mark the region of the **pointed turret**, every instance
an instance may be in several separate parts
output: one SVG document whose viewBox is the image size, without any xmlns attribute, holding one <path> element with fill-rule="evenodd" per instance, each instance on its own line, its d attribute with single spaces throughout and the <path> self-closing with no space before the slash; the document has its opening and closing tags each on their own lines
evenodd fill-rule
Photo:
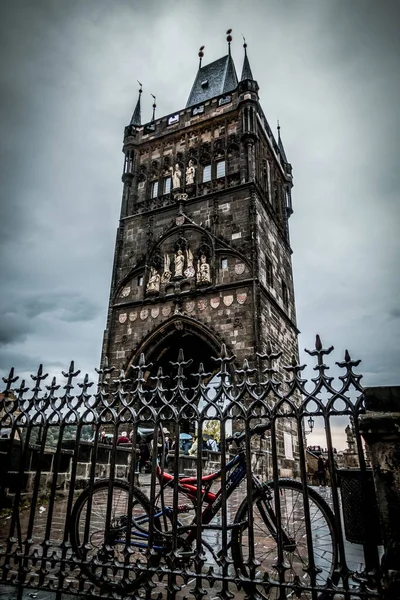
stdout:
<svg viewBox="0 0 400 600">
<path fill-rule="evenodd" d="M 241 81 L 248 80 L 254 80 L 251 69 L 249 61 L 247 54 L 247 44 L 245 40 L 245 38 L 242 39 L 244 39 L 244 43 L 243 45 L 245 53 L 242 71 L 241 77 Z"/>
<path fill-rule="evenodd" d="M 278 127 L 277 125 L 278 133 L 278 147 L 282 156 L 282 157 L 286 164 L 287 163 L 288 163 L 283 144 L 280 133 L 281 126 L 280 128 L 279 120 L 278 122 Z"/>
<path fill-rule="evenodd" d="M 139 126 L 141 126 L 141 100 L 142 88 L 142 84 L 138 81 L 139 85 L 140 85 L 138 98 L 137 103 L 130 122 L 130 125 Z"/>
</svg>

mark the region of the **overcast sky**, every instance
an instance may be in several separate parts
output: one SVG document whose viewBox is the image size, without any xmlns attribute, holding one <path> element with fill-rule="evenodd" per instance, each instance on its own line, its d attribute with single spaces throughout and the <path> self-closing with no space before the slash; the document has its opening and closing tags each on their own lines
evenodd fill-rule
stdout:
<svg viewBox="0 0 400 600">
<path fill-rule="evenodd" d="M 98 366 L 105 323 L 115 239 L 121 202 L 122 138 L 137 99 L 137 78 L 143 83 L 143 120 L 151 119 L 152 93 L 157 95 L 157 117 L 184 107 L 197 70 L 199 45 L 205 45 L 204 65 L 226 54 L 225 30 L 233 28 L 232 52 L 240 75 L 243 53 L 241 33 L 245 35 L 254 77 L 259 81 L 261 103 L 272 129 L 279 118 L 286 153 L 294 168 L 293 213 L 290 222 L 300 347 L 312 347 L 317 331 L 326 345 L 335 345 L 334 361 L 342 358 L 345 348 L 362 361 L 365 385 L 400 384 L 399 228 L 400 38 L 398 31 L 400 7 L 398 0 L 245 0 L 200 1 L 68 0 L 3 0 L 0 4 L 1 91 L 0 184 L 1 279 L 0 370 L 2 376 L 13 365 L 20 374 L 33 371 L 41 361 L 51 373 L 67 367 L 71 358 L 84 373 Z"/>
</svg>

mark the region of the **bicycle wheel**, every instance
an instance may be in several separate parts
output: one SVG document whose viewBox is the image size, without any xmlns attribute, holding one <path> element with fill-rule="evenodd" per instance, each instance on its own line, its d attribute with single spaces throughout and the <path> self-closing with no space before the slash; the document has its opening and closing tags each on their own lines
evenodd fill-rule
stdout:
<svg viewBox="0 0 400 600">
<path fill-rule="evenodd" d="M 154 518 L 153 553 L 148 557 L 148 544 L 150 501 L 136 486 L 133 487 L 132 502 L 131 539 L 127 549 L 129 486 L 125 481 L 114 481 L 112 487 L 110 519 L 107 523 L 107 515 L 109 488 L 109 481 L 101 481 L 94 484 L 91 491 L 87 489 L 78 498 L 74 506 L 71 517 L 71 545 L 76 556 L 83 561 L 79 566 L 89 579 L 104 589 L 127 593 L 136 589 L 152 576 L 152 572 L 148 569 L 155 566 L 161 561 L 162 549 L 161 523 L 159 518 Z M 89 498 L 91 498 L 91 507 L 89 512 Z M 129 555 L 129 562 L 125 560 Z"/>
<path fill-rule="evenodd" d="M 284 562 L 287 569 L 284 576 L 285 584 L 298 581 L 304 586 L 312 584 L 308 570 L 308 552 L 304 511 L 303 485 L 298 481 L 279 479 L 281 526 L 285 533 L 286 541 L 284 545 Z M 267 489 L 255 491 L 252 500 L 254 543 L 254 558 L 257 563 L 255 581 L 261 583 L 267 573 L 271 580 L 280 580 L 276 568 L 277 556 L 275 505 L 273 483 L 270 483 Z M 332 575 L 337 564 L 337 546 L 334 516 L 326 501 L 313 490 L 308 488 L 311 529 L 314 559 L 318 571 L 315 582 L 317 586 L 324 586 L 329 578 L 338 579 Z M 232 530 L 232 556 L 235 568 L 245 577 L 250 577 L 249 563 L 248 502 L 244 500 L 236 513 L 235 522 L 243 525 Z M 257 595 L 261 598 L 281 598 L 279 587 L 264 588 L 260 585 L 245 583 L 242 585 L 246 591 L 257 589 Z M 287 587 L 286 598 L 311 598 L 311 592 L 304 591 L 301 595 Z M 323 592 L 318 597 L 323 599 Z"/>
</svg>

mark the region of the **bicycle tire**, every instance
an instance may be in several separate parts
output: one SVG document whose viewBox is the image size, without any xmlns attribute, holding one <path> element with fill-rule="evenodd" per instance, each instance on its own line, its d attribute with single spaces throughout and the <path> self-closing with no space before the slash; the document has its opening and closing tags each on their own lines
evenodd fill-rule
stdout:
<svg viewBox="0 0 400 600">
<path fill-rule="evenodd" d="M 104 533 L 106 529 L 106 516 L 109 480 L 96 482 L 91 489 L 84 490 L 77 499 L 71 515 L 70 540 L 73 551 L 77 558 L 85 561 L 78 565 L 89 579 L 102 589 L 125 594 L 135 590 L 152 577 L 152 572 L 148 568 L 157 566 L 161 559 L 161 553 L 152 552 L 146 560 L 145 553 L 147 547 L 135 554 L 134 546 L 130 546 L 128 578 L 124 569 L 125 559 L 124 551 L 126 543 L 115 544 L 107 556 L 104 556 Z M 113 524 L 121 528 L 122 519 L 127 512 L 127 506 L 129 495 L 129 485 L 126 481 L 114 480 L 112 487 L 112 508 L 110 532 Z M 133 485 L 132 496 L 132 519 L 138 518 L 141 514 L 149 515 L 151 506 L 148 497 L 137 487 Z M 88 501 L 91 495 L 92 501 L 88 540 L 84 539 Z M 154 518 L 154 530 L 161 532 L 161 523 L 159 518 Z M 135 564 L 137 558 L 145 558 L 144 566 L 142 570 Z M 139 527 L 145 531 L 146 525 L 140 524 Z"/>
<path fill-rule="evenodd" d="M 285 583 L 295 582 L 295 577 L 306 584 L 310 584 L 310 578 L 304 570 L 308 561 L 307 545 L 303 506 L 303 485 L 299 482 L 288 479 L 279 479 L 281 510 L 281 523 L 286 532 L 295 542 L 295 551 L 284 550 L 284 558 L 289 568 L 285 572 Z M 332 511 L 324 499 L 312 489 L 308 488 L 314 559 L 321 572 L 316 575 L 316 585 L 324 587 L 329 577 L 335 584 L 339 578 L 335 570 L 338 560 L 338 547 L 335 521 Z M 280 597 L 280 587 L 262 587 L 263 576 L 268 573 L 271 579 L 278 579 L 274 564 L 277 557 L 277 544 L 273 536 L 273 523 L 266 524 L 258 509 L 257 504 L 268 490 L 256 490 L 252 497 L 254 542 L 254 559 L 261 564 L 257 568 L 256 583 L 243 582 L 242 586 L 247 593 L 252 593 L 261 599 Z M 246 535 L 248 516 L 248 502 L 246 498 L 237 511 L 234 522 L 244 524 L 240 527 L 233 528 L 231 537 L 232 559 L 237 573 L 245 578 L 250 576 L 247 561 Z M 287 589 L 287 598 L 305 598 L 315 597 L 308 591 L 299 596 Z M 268 501 L 274 508 L 274 483 L 269 482 Z M 328 589 L 317 596 L 319 600 L 330 597 Z"/>
</svg>

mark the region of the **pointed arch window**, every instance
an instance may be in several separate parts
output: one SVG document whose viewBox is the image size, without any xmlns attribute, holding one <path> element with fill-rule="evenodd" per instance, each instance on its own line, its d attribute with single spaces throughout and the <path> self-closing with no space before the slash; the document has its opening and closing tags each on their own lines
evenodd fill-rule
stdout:
<svg viewBox="0 0 400 600">
<path fill-rule="evenodd" d="M 268 256 L 265 257 L 266 271 L 266 282 L 268 286 L 272 287 L 273 285 L 273 270 L 272 263 Z"/>
<path fill-rule="evenodd" d="M 203 183 L 211 181 L 211 164 L 205 164 L 203 168 Z"/>
<path fill-rule="evenodd" d="M 151 185 L 151 198 L 157 198 L 158 196 L 158 181 L 154 181 Z"/>
<path fill-rule="evenodd" d="M 169 194 L 171 191 L 171 177 L 168 177 L 164 179 L 163 193 L 165 194 Z"/>
<path fill-rule="evenodd" d="M 267 168 L 267 184 L 268 200 L 271 204 L 272 191 L 271 190 L 271 169 L 269 160 L 268 159 L 266 164 Z"/>
<path fill-rule="evenodd" d="M 217 178 L 221 178 L 225 177 L 226 171 L 226 164 L 225 160 L 221 160 L 216 163 L 216 176 Z"/>
<path fill-rule="evenodd" d="M 282 297 L 283 303 L 286 307 L 288 304 L 288 289 L 286 284 L 283 280 L 282 282 Z"/>
</svg>

